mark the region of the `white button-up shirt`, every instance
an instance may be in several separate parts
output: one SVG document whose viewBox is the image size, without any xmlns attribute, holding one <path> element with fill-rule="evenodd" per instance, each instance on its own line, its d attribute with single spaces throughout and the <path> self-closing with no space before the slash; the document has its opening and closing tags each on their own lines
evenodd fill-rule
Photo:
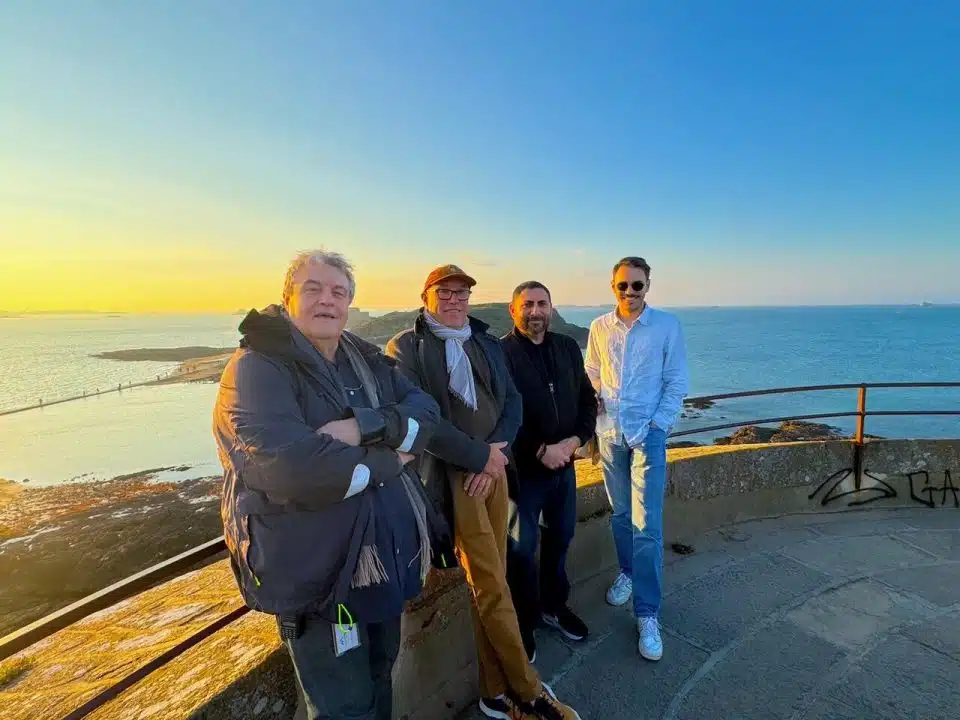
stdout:
<svg viewBox="0 0 960 720">
<path fill-rule="evenodd" d="M 597 419 L 597 436 L 618 442 L 622 435 L 630 447 L 640 447 L 651 423 L 669 433 L 679 418 L 684 398 L 688 391 L 688 377 L 684 337 L 679 320 L 670 313 L 652 308 L 648 305 L 630 328 L 621 320 L 616 310 L 595 319 L 591 324 L 585 361 L 586 372 L 603 401 L 605 410 Z"/>
</svg>

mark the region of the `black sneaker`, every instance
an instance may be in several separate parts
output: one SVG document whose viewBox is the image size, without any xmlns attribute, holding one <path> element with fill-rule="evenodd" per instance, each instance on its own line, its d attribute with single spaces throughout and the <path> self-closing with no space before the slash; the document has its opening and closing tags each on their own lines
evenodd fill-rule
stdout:
<svg viewBox="0 0 960 720">
<path fill-rule="evenodd" d="M 559 701 L 551 688 L 543 682 L 543 687 L 540 696 L 523 708 L 526 713 L 527 720 L 581 720 L 580 715 L 571 707 Z"/>
<path fill-rule="evenodd" d="M 505 696 L 501 696 L 496 698 L 481 698 L 479 702 L 479 707 L 484 716 L 490 718 L 494 718 L 498 720 L 522 720 L 527 714 Z"/>
<path fill-rule="evenodd" d="M 537 648 L 536 641 L 533 630 L 526 630 L 521 627 L 521 635 L 523 643 L 528 659 L 531 664 L 535 663 L 537 655 Z"/>
<path fill-rule="evenodd" d="M 542 617 L 545 624 L 559 631 L 570 640 L 581 641 L 585 639 L 588 635 L 588 629 L 585 623 L 567 607 L 563 607 L 554 614 L 543 612 Z"/>
</svg>

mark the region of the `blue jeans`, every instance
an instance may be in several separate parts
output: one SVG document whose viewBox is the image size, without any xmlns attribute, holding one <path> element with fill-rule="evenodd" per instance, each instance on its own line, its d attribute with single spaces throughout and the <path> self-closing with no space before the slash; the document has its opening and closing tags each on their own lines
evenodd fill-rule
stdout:
<svg viewBox="0 0 960 720">
<path fill-rule="evenodd" d="M 661 600 L 663 553 L 663 508 L 666 478 L 666 433 L 660 428 L 650 428 L 641 448 L 629 448 L 621 436 L 619 444 L 603 437 L 598 441 L 605 485 L 612 511 L 611 526 L 621 572 L 632 578 L 634 611 L 637 617 L 658 616 Z"/>
<path fill-rule="evenodd" d="M 303 632 L 299 638 L 285 641 L 292 659 L 308 720 L 390 720 L 392 715 L 392 669 L 398 655 L 401 636 L 401 617 L 384 622 L 358 625 L 360 645 L 339 657 L 335 655 L 331 624 L 317 615 L 306 615 Z"/>
<path fill-rule="evenodd" d="M 567 466 L 550 477 L 519 478 L 516 493 L 516 513 L 510 524 L 511 536 L 508 549 L 507 576 L 521 628 L 528 632 L 537 626 L 541 611 L 553 615 L 568 604 L 570 585 L 566 570 L 567 554 L 575 532 L 577 516 L 576 476 L 573 466 Z M 539 568 L 537 568 L 537 546 L 542 539 Z M 540 529 L 539 522 L 542 511 L 545 527 Z"/>
</svg>

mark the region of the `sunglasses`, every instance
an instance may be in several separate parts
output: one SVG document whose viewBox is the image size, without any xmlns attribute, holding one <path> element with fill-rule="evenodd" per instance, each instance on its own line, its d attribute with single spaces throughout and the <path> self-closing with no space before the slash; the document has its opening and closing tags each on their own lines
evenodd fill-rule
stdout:
<svg viewBox="0 0 960 720">
<path fill-rule="evenodd" d="M 616 284 L 616 289 L 621 292 L 625 292 L 628 288 L 633 290 L 635 292 L 639 292 L 643 290 L 646 284 L 642 281 L 634 281 L 630 283 L 626 282 L 620 282 Z"/>
</svg>

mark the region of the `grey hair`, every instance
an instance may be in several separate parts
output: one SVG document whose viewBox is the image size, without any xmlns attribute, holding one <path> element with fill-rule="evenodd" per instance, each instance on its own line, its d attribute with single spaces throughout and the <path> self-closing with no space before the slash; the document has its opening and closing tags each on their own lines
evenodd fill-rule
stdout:
<svg viewBox="0 0 960 720">
<path fill-rule="evenodd" d="M 352 265 L 344 256 L 338 253 L 324 250 L 313 250 L 298 253 L 291 262 L 286 272 L 282 295 L 283 305 L 287 306 L 293 291 L 293 278 L 300 269 L 310 264 L 324 264 L 340 271 L 348 278 L 350 302 L 355 298 L 356 284 Z"/>
</svg>

